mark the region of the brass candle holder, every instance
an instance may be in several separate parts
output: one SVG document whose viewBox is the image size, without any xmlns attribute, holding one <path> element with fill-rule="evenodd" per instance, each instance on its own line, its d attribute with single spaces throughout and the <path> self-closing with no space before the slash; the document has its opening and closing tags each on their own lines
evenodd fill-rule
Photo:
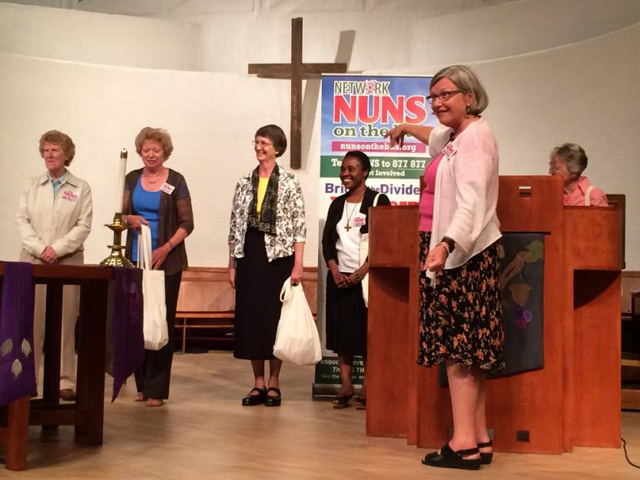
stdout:
<svg viewBox="0 0 640 480">
<path fill-rule="evenodd" d="M 114 232 L 114 236 L 113 245 L 108 245 L 111 249 L 111 254 L 100 263 L 100 265 L 130 268 L 134 268 L 133 263 L 124 256 L 123 251 L 124 247 L 121 242 L 122 236 L 122 232 L 126 230 L 129 227 L 122 222 L 122 213 L 115 213 L 112 224 L 104 224 Z"/>
</svg>

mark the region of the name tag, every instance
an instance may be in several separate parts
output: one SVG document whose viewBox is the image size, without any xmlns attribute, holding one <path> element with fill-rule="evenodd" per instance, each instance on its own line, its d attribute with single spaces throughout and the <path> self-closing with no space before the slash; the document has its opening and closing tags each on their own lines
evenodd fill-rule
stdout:
<svg viewBox="0 0 640 480">
<path fill-rule="evenodd" d="M 165 182 L 161 188 L 161 191 L 169 195 L 173 194 L 172 193 L 175 189 L 175 187 Z"/>
<path fill-rule="evenodd" d="M 444 147 L 443 151 L 444 155 L 448 157 L 446 158 L 449 158 L 454 155 L 457 149 L 454 147 L 452 142 L 450 142 Z"/>
<path fill-rule="evenodd" d="M 79 198 L 79 195 L 69 190 L 64 190 L 62 195 L 62 199 L 74 202 L 77 202 Z"/>
<path fill-rule="evenodd" d="M 358 214 L 360 215 L 355 216 L 353 220 L 354 222 L 354 226 L 357 227 L 361 227 L 365 225 L 366 221 L 366 215 L 362 214 Z"/>
</svg>

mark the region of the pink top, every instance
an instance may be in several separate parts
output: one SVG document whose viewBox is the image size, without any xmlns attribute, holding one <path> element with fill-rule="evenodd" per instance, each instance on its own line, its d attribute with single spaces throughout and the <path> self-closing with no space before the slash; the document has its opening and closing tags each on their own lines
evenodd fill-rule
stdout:
<svg viewBox="0 0 640 480">
<path fill-rule="evenodd" d="M 585 197 L 587 191 L 591 184 L 587 177 L 582 176 L 578 181 L 573 191 L 569 194 L 564 194 L 563 201 L 564 206 L 586 206 Z M 592 187 L 590 194 L 590 206 L 608 207 L 608 201 L 604 192 L 600 189 L 596 187 Z"/>
<path fill-rule="evenodd" d="M 440 162 L 444 156 L 441 151 L 425 168 L 424 177 L 425 187 L 422 194 L 420 204 L 420 216 L 419 231 L 430 232 L 432 228 L 433 213 L 434 207 L 434 200 L 436 173 Z"/>
</svg>

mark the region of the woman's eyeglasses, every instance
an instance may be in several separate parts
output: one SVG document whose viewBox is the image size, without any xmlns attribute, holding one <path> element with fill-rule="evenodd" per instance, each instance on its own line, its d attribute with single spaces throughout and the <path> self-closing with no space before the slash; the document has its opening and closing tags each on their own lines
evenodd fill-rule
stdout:
<svg viewBox="0 0 640 480">
<path fill-rule="evenodd" d="M 252 141 L 252 145 L 255 147 L 257 146 L 263 148 L 274 145 L 270 142 L 257 141 L 253 140 L 255 141 Z"/>
<path fill-rule="evenodd" d="M 426 97 L 428 103 L 431 104 L 436 100 L 438 99 L 443 102 L 447 101 L 454 95 L 463 92 L 460 90 L 452 90 L 448 91 L 444 91 L 439 94 L 431 95 Z"/>
</svg>

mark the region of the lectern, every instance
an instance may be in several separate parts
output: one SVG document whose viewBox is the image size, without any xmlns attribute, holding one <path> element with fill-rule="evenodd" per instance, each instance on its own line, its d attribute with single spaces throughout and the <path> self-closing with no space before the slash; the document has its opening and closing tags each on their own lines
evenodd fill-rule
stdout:
<svg viewBox="0 0 640 480">
<path fill-rule="evenodd" d="M 487 424 L 494 433 L 494 450 L 508 452 L 555 453 L 570 452 L 574 446 L 620 447 L 620 330 L 619 307 L 620 285 L 620 213 L 616 208 L 582 207 L 562 207 L 562 179 L 549 176 L 501 176 L 498 214 L 503 232 L 532 232 L 544 234 L 544 365 L 542 369 L 506 378 L 490 380 L 487 386 Z M 402 437 L 415 446 L 438 448 L 447 441 L 453 424 L 448 389 L 440 385 L 437 368 L 423 368 L 416 364 L 419 339 L 418 240 L 418 206 L 408 207 L 377 207 L 370 212 L 370 288 L 367 379 L 368 385 L 367 434 L 373 436 Z"/>
</svg>

